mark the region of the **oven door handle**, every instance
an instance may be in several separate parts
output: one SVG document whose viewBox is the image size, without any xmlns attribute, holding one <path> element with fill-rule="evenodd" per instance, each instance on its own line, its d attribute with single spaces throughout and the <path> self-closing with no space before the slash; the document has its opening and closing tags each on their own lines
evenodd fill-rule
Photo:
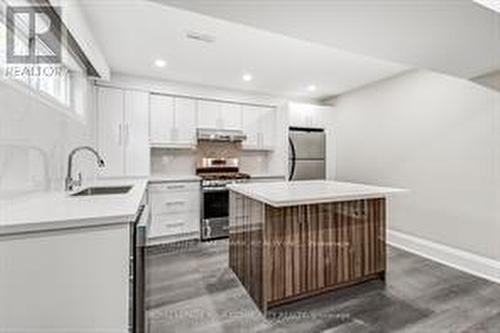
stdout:
<svg viewBox="0 0 500 333">
<path fill-rule="evenodd" d="M 205 237 L 205 238 L 209 238 L 211 236 L 211 232 L 210 221 L 207 219 L 205 219 L 204 233 Z"/>
<path fill-rule="evenodd" d="M 215 188 L 204 188 L 202 189 L 203 193 L 220 192 L 229 191 L 229 189 L 225 187 L 217 188 L 213 187 Z"/>
</svg>

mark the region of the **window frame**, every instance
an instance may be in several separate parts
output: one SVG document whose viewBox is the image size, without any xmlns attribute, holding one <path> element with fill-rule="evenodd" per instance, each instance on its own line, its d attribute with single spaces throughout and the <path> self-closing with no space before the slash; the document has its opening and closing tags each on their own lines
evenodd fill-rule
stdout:
<svg viewBox="0 0 500 333">
<path fill-rule="evenodd" d="M 64 100 L 59 99 L 57 96 L 50 93 L 43 89 L 40 82 L 43 77 L 39 76 L 35 77 L 27 76 L 27 80 L 15 78 L 8 78 L 4 76 L 5 68 L 6 63 L 0 63 L 0 82 L 19 90 L 20 90 L 28 96 L 32 97 L 57 110 L 65 114 L 81 121 L 86 119 L 86 114 L 85 110 L 88 106 L 89 101 L 84 100 L 88 97 L 88 90 L 90 83 L 84 69 L 80 67 L 82 78 L 85 82 L 83 86 L 75 82 L 75 76 L 81 74 L 75 70 L 71 70 L 67 63 L 62 62 L 60 65 L 66 74 L 58 79 L 64 80 L 63 89 L 65 90 L 64 95 Z M 6 19 L 5 10 L 9 4 L 8 0 L 0 0 L 0 23 L 3 27 L 6 35 L 7 32 Z M 66 50 L 63 43 L 63 53 L 68 57 L 78 66 L 79 62 L 71 53 Z M 83 97 L 82 104 L 83 112 L 79 110 L 76 95 L 81 92 Z M 0 52 L 5 52 L 7 51 L 0 46 Z M 75 91 L 78 87 L 82 88 L 82 92 Z"/>
</svg>

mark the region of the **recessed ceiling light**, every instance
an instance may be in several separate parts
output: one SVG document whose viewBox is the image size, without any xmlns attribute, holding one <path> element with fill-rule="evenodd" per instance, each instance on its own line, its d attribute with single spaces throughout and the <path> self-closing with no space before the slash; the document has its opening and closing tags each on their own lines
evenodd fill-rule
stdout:
<svg viewBox="0 0 500 333">
<path fill-rule="evenodd" d="M 243 75 L 242 78 L 243 80 L 247 82 L 252 81 L 253 77 L 251 74 L 247 73 Z"/>
<path fill-rule="evenodd" d="M 154 63 L 155 65 L 156 66 L 162 68 L 166 66 L 167 64 L 165 60 L 161 59 L 156 59 Z"/>
<path fill-rule="evenodd" d="M 499 12 L 500 12 L 500 0 L 471 0 L 474 2 L 478 4 L 488 8 L 494 11 Z"/>
<path fill-rule="evenodd" d="M 312 92 L 316 91 L 317 87 L 314 85 L 309 85 L 307 88 L 308 91 Z"/>
</svg>

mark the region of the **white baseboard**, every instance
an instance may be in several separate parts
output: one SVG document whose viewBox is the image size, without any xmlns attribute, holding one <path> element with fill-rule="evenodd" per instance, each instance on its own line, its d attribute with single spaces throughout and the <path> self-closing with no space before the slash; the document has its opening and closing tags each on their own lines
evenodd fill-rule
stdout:
<svg viewBox="0 0 500 333">
<path fill-rule="evenodd" d="M 396 231 L 392 230 L 387 230 L 387 244 L 415 254 L 440 263 L 482 278 L 498 283 L 500 283 L 500 261 L 495 260 L 458 249 Z"/>
</svg>

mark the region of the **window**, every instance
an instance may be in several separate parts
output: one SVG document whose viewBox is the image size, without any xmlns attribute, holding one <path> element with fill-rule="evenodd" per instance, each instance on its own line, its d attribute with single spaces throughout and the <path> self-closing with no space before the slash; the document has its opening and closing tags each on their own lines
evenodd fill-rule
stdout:
<svg viewBox="0 0 500 333">
<path fill-rule="evenodd" d="M 75 57 L 62 44 L 62 60 L 61 64 L 30 64 L 17 66 L 25 69 L 15 75 L 5 75 L 6 71 L 9 66 L 6 61 L 7 31 L 6 23 L 6 10 L 9 0 L 0 0 L 0 73 L 3 80 L 15 80 L 22 83 L 28 88 L 36 92 L 43 97 L 58 103 L 64 107 L 80 115 L 84 108 L 87 85 L 87 78 L 83 68 Z M 28 43 L 29 19 L 28 15 L 19 14 L 15 16 L 16 30 L 14 36 L 15 50 L 16 54 L 28 54 Z M 38 54 L 49 54 L 50 50 L 38 37 L 35 41 L 35 47 Z M 36 26 L 47 24 L 37 18 Z M 15 1 L 14 5 L 19 5 L 19 1 Z"/>
</svg>

